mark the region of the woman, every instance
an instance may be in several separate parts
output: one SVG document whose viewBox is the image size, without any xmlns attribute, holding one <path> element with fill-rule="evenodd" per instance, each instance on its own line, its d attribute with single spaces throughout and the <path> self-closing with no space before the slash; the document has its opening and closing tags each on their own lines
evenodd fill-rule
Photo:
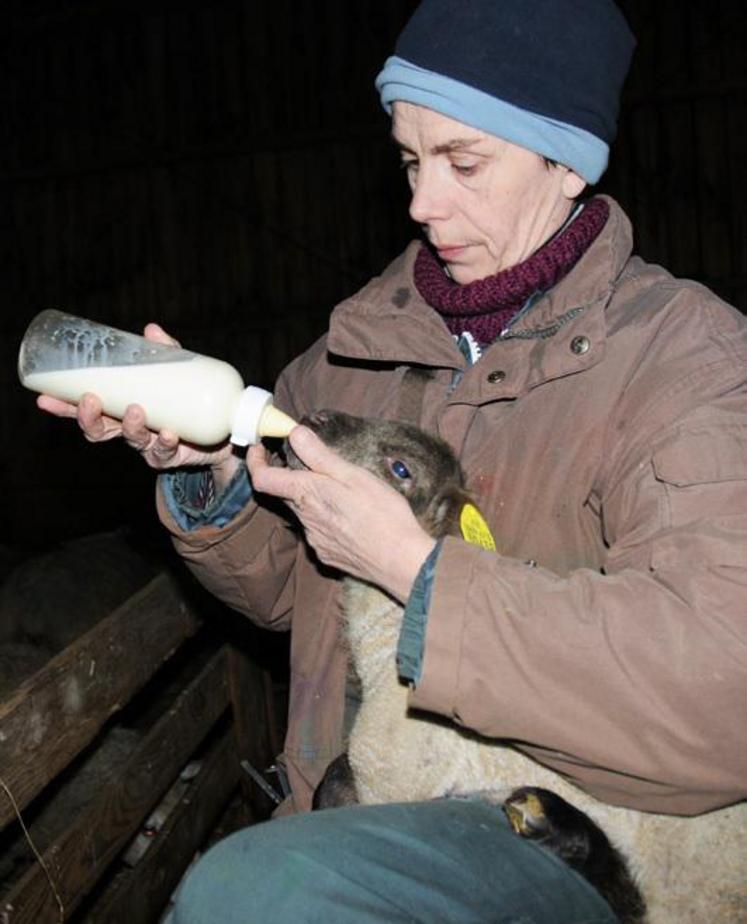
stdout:
<svg viewBox="0 0 747 924">
<path fill-rule="evenodd" d="M 102 417 L 95 397 L 82 401 L 77 418 L 91 440 L 121 434 L 156 467 L 205 466 L 201 472 L 164 474 L 160 480 L 159 510 L 180 551 L 200 580 L 224 601 L 273 629 L 292 628 L 291 699 L 285 758 L 294 795 L 286 809 L 304 810 L 327 764 L 343 749 L 345 665 L 336 637 L 337 569 L 378 584 L 406 605 L 397 661 L 412 704 L 489 736 L 510 739 L 602 800 L 646 810 L 693 815 L 744 798 L 746 747 L 731 723 L 744 689 L 745 661 L 734 641 L 742 637 L 747 515 L 746 337 L 744 319 L 706 290 L 633 258 L 630 225 L 619 207 L 606 197 L 578 198 L 603 173 L 634 40 L 612 0 L 423 0 L 376 82 L 412 189 L 410 213 L 426 237 L 331 315 L 329 333 L 282 373 L 275 401 L 295 417 L 325 406 L 369 416 L 406 417 L 442 435 L 456 451 L 497 543 L 497 554 L 452 537 L 437 545 L 422 531 L 402 498 L 366 472 L 342 461 L 303 426 L 292 432 L 291 443 L 310 471 L 271 468 L 261 446 L 249 450 L 247 473 L 227 447 L 205 455 L 144 429 L 141 410 L 131 408 L 121 425 Z M 367 807 L 280 819 L 235 835 L 213 849 L 187 879 L 174 912 L 174 923 L 277 921 L 612 921 L 606 904 L 575 873 L 508 832 L 495 805 L 447 801 L 420 805 Z M 304 542 L 264 497 L 281 497 L 301 523 Z M 75 413 L 51 399 L 39 399 L 53 413 Z"/>
</svg>

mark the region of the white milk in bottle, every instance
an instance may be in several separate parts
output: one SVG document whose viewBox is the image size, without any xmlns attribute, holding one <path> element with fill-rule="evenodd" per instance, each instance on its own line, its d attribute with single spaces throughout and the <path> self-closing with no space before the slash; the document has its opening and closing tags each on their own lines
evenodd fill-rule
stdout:
<svg viewBox="0 0 747 924">
<path fill-rule="evenodd" d="M 271 393 L 255 386 L 245 387 L 238 370 L 224 361 L 167 345 L 55 310 L 46 310 L 31 322 L 21 344 L 18 367 L 21 383 L 31 390 L 76 403 L 86 391 L 95 394 L 101 401 L 106 414 L 121 419 L 128 405 L 137 404 L 144 408 L 147 426 L 153 430 L 168 429 L 186 441 L 205 446 L 217 444 L 230 438 L 234 444 L 244 446 L 258 442 L 264 436 L 286 437 L 296 422 L 273 406 Z"/>
</svg>

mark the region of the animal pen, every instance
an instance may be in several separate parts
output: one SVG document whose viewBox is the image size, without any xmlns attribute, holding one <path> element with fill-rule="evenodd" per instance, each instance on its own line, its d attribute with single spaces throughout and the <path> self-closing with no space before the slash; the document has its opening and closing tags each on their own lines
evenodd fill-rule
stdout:
<svg viewBox="0 0 747 924">
<path fill-rule="evenodd" d="M 204 624 L 207 612 L 216 608 L 189 581 L 165 569 L 14 689 L 0 704 L 0 822 L 5 829 L 0 853 L 7 848 L 11 830 L 24 845 L 34 843 L 35 858 L 15 878 L 0 885 L 0 921 L 4 924 L 43 924 L 61 921 L 144 924 L 157 921 L 184 871 L 215 829 L 223 833 L 265 817 L 272 803 L 241 767 L 266 769 L 276 751 L 269 675 L 237 646 L 215 638 Z M 65 799 L 65 784 L 70 777 L 85 779 L 85 800 L 64 805 L 65 818 L 58 821 L 49 843 L 37 839 L 39 805 Z M 106 750 L 112 724 L 123 718 L 137 733 L 126 737 L 125 753 L 105 755 L 106 772 L 86 773 L 87 762 Z"/>
</svg>

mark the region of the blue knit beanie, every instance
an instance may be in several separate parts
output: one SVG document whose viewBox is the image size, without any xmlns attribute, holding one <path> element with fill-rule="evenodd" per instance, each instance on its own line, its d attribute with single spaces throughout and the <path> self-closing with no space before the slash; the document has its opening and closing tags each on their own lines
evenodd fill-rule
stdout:
<svg viewBox="0 0 747 924">
<path fill-rule="evenodd" d="M 606 169 L 610 144 L 615 136 L 620 94 L 636 41 L 613 0 L 423 0 L 399 37 L 394 52 L 375 81 L 384 108 L 391 113 L 392 102 L 399 100 L 418 104 L 533 151 L 569 167 L 589 183 L 596 183 Z"/>
</svg>

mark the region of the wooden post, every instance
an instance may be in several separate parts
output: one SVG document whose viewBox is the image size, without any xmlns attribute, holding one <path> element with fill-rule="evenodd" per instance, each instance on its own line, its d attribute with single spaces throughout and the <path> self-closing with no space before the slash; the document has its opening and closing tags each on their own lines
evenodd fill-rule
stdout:
<svg viewBox="0 0 747 924">
<path fill-rule="evenodd" d="M 263 670 L 250 658 L 235 646 L 229 646 L 228 657 L 229 696 L 233 712 L 236 748 L 240 761 L 245 760 L 262 775 L 274 760 L 276 752 L 273 747 L 274 737 L 272 730 L 274 723 L 274 711 L 271 704 L 271 684 L 267 672 Z M 271 800 L 248 775 L 244 774 L 241 780 L 242 789 L 253 820 L 260 820 L 267 817 L 275 806 Z M 276 780 L 268 779 L 273 788 L 277 788 Z"/>
</svg>

